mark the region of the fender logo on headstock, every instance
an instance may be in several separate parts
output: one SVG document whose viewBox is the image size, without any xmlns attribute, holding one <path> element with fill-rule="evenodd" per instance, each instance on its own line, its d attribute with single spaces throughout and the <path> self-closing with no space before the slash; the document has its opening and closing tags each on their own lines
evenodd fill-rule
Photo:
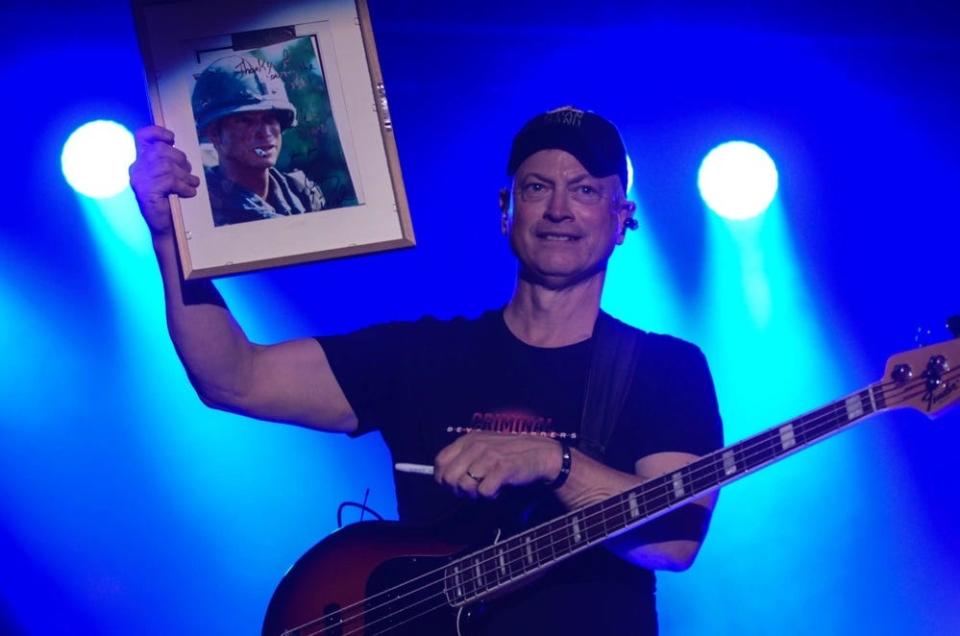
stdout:
<svg viewBox="0 0 960 636">
<path fill-rule="evenodd" d="M 931 389 L 925 392 L 923 398 L 927 405 L 927 411 L 931 411 L 935 405 L 950 395 L 960 387 L 960 381 L 954 381 L 944 385 L 938 393 L 935 389 Z"/>
</svg>

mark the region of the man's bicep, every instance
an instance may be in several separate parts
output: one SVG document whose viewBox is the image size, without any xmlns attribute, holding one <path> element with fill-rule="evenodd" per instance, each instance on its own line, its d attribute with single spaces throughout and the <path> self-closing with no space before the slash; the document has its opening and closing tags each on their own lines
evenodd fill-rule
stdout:
<svg viewBox="0 0 960 636">
<path fill-rule="evenodd" d="M 322 346 L 316 339 L 307 338 L 266 346 L 257 346 L 253 356 L 250 389 L 243 405 L 244 412 L 255 417 L 292 423 L 332 432 L 354 432 L 357 428 L 357 418 L 332 370 Z"/>
</svg>

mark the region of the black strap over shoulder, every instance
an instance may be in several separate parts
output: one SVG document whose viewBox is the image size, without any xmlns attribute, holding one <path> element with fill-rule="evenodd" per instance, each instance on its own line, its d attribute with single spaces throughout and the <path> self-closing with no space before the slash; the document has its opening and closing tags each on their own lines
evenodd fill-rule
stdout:
<svg viewBox="0 0 960 636">
<path fill-rule="evenodd" d="M 579 449 L 596 460 L 602 461 L 613 430 L 619 419 L 642 352 L 645 332 L 632 327 L 601 311 L 598 316 L 593 336 L 593 351 L 589 370 L 580 431 L 581 438 Z"/>
</svg>

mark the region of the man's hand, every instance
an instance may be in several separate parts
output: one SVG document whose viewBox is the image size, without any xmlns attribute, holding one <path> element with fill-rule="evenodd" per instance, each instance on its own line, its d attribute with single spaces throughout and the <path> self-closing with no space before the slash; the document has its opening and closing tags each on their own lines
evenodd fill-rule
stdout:
<svg viewBox="0 0 960 636">
<path fill-rule="evenodd" d="M 191 173 L 191 166 L 185 154 L 173 146 L 174 136 L 172 132 L 159 126 L 148 126 L 136 131 L 137 160 L 130 167 L 130 181 L 142 213 L 153 235 L 169 235 L 172 230 L 171 210 L 168 195 L 173 194 L 183 197 L 195 197 L 201 180 Z"/>
<path fill-rule="evenodd" d="M 518 435 L 481 432 L 474 432 L 461 437 L 439 452 L 435 460 L 435 478 L 438 483 L 452 488 L 457 494 L 472 497 L 496 498 L 504 485 L 523 485 L 539 481 L 550 482 L 561 472 L 562 451 L 558 441 L 547 437 L 532 435 Z"/>
</svg>

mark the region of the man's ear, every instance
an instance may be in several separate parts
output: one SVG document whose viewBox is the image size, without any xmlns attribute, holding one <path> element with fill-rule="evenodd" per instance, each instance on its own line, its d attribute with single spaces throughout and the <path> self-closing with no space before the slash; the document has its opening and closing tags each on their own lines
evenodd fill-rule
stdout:
<svg viewBox="0 0 960 636">
<path fill-rule="evenodd" d="M 510 205 L 510 190 L 506 187 L 502 187 L 499 192 L 498 199 L 499 206 L 501 213 L 501 231 L 504 235 L 508 234 L 509 227 Z"/>
<path fill-rule="evenodd" d="M 621 204 L 620 217 L 620 231 L 617 237 L 617 244 L 623 244 L 628 229 L 636 229 L 638 224 L 634 217 L 636 210 L 636 203 L 625 199 Z"/>
</svg>

